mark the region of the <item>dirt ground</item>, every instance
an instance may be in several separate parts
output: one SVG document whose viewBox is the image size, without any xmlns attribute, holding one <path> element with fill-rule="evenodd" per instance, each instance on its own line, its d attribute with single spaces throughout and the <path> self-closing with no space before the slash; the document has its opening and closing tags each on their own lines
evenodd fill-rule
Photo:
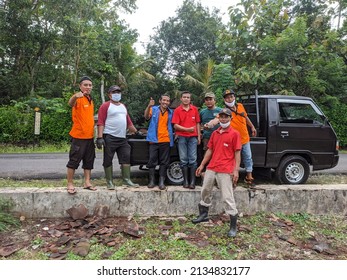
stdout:
<svg viewBox="0 0 347 280">
<path fill-rule="evenodd" d="M 162 249 L 167 242 L 172 242 L 172 237 L 176 240 L 185 241 L 187 246 L 211 253 L 211 249 L 216 251 L 209 258 L 218 259 L 244 259 L 265 260 L 269 259 L 312 260 L 347 260 L 347 222 L 346 217 L 321 217 L 306 215 L 295 215 L 288 218 L 264 213 L 253 216 L 241 216 L 238 221 L 238 234 L 236 238 L 232 239 L 225 237 L 228 230 L 228 217 L 221 215 L 212 217 L 208 223 L 193 225 L 187 217 L 141 219 L 132 217 L 124 218 L 108 218 L 106 209 L 99 209 L 98 215 L 88 216 L 82 204 L 79 208 L 69 209 L 70 218 L 29 220 L 21 216 L 21 227 L 13 228 L 9 231 L 0 233 L 0 259 L 71 259 L 71 254 L 77 256 L 81 259 L 90 259 L 90 253 L 94 251 L 92 244 L 103 245 L 105 249 L 99 253 L 98 259 L 108 259 L 127 242 L 127 247 L 135 246 L 124 258 L 129 259 L 174 259 L 176 255 L 170 254 L 170 250 L 182 250 L 182 242 L 177 242 L 177 248 L 170 243 L 171 248 L 166 251 Z M 143 240 L 143 244 L 153 243 L 150 249 L 140 246 L 135 240 Z M 200 259 L 203 258 L 193 253 L 179 258 Z M 227 247 L 227 256 L 220 254 L 222 247 Z"/>
</svg>

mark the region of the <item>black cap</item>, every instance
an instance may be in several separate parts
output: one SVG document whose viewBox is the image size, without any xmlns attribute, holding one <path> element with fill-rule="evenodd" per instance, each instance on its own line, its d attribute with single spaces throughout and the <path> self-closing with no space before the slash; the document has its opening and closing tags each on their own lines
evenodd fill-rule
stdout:
<svg viewBox="0 0 347 280">
<path fill-rule="evenodd" d="M 222 96 L 223 96 L 224 99 L 225 97 L 225 96 L 233 94 L 235 96 L 236 95 L 234 91 L 232 89 L 228 89 L 224 91 Z"/>
<path fill-rule="evenodd" d="M 84 81 L 87 80 L 92 82 L 92 81 L 88 76 L 85 76 L 81 77 L 81 78 L 79 82 L 80 84 Z"/>
<path fill-rule="evenodd" d="M 108 90 L 108 93 L 115 92 L 113 91 L 120 92 L 121 92 L 121 88 L 117 85 L 115 85 L 111 86 Z"/>
</svg>

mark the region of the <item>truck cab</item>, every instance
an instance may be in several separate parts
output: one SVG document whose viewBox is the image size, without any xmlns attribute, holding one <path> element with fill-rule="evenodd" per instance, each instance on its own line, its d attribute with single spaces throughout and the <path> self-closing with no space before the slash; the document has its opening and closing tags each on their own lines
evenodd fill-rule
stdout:
<svg viewBox="0 0 347 280">
<path fill-rule="evenodd" d="M 244 96 L 240 99 L 248 114 L 248 116 L 256 127 L 257 131 L 257 137 L 251 137 L 251 145 L 254 168 L 262 168 L 275 170 L 275 176 L 278 182 L 282 184 L 302 184 L 306 182 L 310 173 L 310 169 L 315 170 L 319 170 L 332 168 L 336 166 L 339 158 L 338 151 L 338 143 L 337 136 L 327 118 L 314 101 L 308 97 L 291 96 L 269 95 L 259 95 L 257 94 Z"/>
</svg>

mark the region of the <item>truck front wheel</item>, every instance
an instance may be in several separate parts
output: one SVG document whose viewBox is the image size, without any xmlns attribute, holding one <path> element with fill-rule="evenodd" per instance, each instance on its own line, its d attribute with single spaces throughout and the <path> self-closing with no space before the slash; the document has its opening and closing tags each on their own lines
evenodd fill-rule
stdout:
<svg viewBox="0 0 347 280">
<path fill-rule="evenodd" d="M 183 183 L 183 175 L 182 171 L 180 167 L 179 161 L 174 161 L 170 163 L 167 169 L 167 180 L 169 184 L 176 185 L 182 185 Z"/>
<path fill-rule="evenodd" d="M 299 156 L 288 156 L 284 158 L 283 158 L 275 172 L 276 179 L 282 184 L 304 184 L 307 180 L 309 176 L 310 171 L 308 162 L 303 157 Z"/>
</svg>

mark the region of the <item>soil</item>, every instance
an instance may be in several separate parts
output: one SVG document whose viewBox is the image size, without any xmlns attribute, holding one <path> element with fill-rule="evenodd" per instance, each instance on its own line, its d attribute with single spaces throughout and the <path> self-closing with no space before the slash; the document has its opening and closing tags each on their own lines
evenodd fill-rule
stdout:
<svg viewBox="0 0 347 280">
<path fill-rule="evenodd" d="M 40 219 L 28 220 L 21 216 L 21 227 L 0 233 L 0 259 L 42 259 L 42 254 L 48 259 L 66 259 L 70 251 L 84 259 L 88 259 L 88 254 L 91 249 L 91 245 L 96 243 L 104 245 L 113 250 L 106 250 L 101 254 L 100 259 L 107 259 L 125 243 L 130 240 L 145 238 L 150 238 L 167 240 L 168 236 L 173 236 L 177 239 L 185 240 L 189 244 L 197 247 L 201 250 L 210 250 L 211 246 L 218 246 L 220 241 L 233 244 L 229 250 L 233 252 L 234 259 L 274 260 L 278 259 L 299 260 L 347 260 L 347 222 L 344 216 L 331 222 L 339 226 L 332 231 L 328 218 L 321 222 L 319 217 L 312 217 L 308 224 L 297 223 L 285 218 L 280 218 L 273 214 L 265 214 L 256 220 L 251 216 L 238 218 L 238 236 L 233 239 L 228 239 L 225 234 L 228 229 L 228 217 L 221 215 L 212 217 L 208 223 L 204 223 L 194 226 L 185 217 L 140 219 L 128 218 L 107 218 L 107 212 L 102 209 L 95 216 L 87 216 L 83 206 L 78 209 L 69 209 L 70 217 L 61 219 Z M 146 250 L 147 259 L 170 259 L 169 255 L 154 250 Z M 152 234 L 147 227 L 149 222 L 158 224 L 159 233 Z M 127 259 L 137 259 L 138 255 L 134 253 Z M 222 259 L 221 255 L 217 252 L 214 259 Z M 175 221 L 179 221 L 179 230 L 174 225 Z M 191 257 L 196 259 L 196 255 Z"/>
</svg>

